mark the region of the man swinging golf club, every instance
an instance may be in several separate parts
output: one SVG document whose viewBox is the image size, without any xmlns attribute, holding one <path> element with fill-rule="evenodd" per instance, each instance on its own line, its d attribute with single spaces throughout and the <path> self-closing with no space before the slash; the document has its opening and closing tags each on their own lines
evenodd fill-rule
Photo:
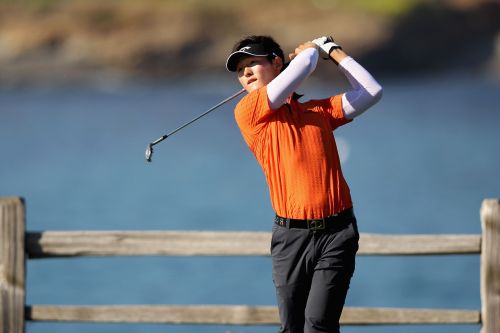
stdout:
<svg viewBox="0 0 500 333">
<path fill-rule="evenodd" d="M 358 247 L 359 235 L 348 185 L 343 176 L 333 132 L 337 127 L 347 124 L 377 102 L 382 97 L 382 88 L 368 72 L 352 58 L 330 37 L 321 37 L 300 45 L 289 55 L 291 62 L 284 68 L 285 59 L 282 49 L 270 36 L 249 36 L 236 43 L 226 62 L 227 70 L 237 73 L 239 82 L 248 93 L 235 107 L 235 118 L 245 141 L 264 171 L 269 188 L 272 205 L 276 213 L 273 226 L 271 246 L 273 280 L 275 284 L 281 324 L 280 332 L 303 333 L 320 332 L 339 333 L 339 320 L 355 265 L 355 257 Z M 314 71 L 319 57 L 334 62 L 352 85 L 352 91 L 323 99 L 300 102 L 296 90 L 307 77 Z"/>
</svg>

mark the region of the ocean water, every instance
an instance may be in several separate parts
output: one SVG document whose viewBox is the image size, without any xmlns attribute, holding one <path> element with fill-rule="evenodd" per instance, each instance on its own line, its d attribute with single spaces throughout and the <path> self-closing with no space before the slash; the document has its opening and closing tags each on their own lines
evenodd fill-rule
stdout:
<svg viewBox="0 0 500 333">
<path fill-rule="evenodd" d="M 236 101 L 231 102 L 156 146 L 152 164 L 145 163 L 144 154 L 147 143 L 176 128 L 238 90 L 236 82 L 224 77 L 151 84 L 108 85 L 89 87 L 15 88 L 0 89 L 0 196 L 23 196 L 27 202 L 27 230 L 230 230 L 271 231 L 273 216 L 264 177 L 238 132 L 232 113 Z M 350 186 L 361 232 L 397 234 L 480 234 L 479 209 L 483 198 L 500 197 L 500 81 L 484 76 L 448 73 L 440 78 L 382 79 L 384 96 L 381 102 L 350 124 L 336 131 L 345 176 Z M 269 257 L 119 257 L 33 260 L 27 263 L 27 304 L 233 304 L 276 305 Z M 357 267 L 346 306 L 361 306 L 479 309 L 479 256 L 404 257 L 358 257 Z M 27 333 L 52 332 L 190 332 L 276 332 L 278 327 L 116 324 L 28 323 Z M 479 325 L 397 326 L 345 327 L 343 332 L 479 332 Z M 328 86 L 311 80 L 302 90 L 306 97 L 314 98 L 342 92 L 346 84 L 341 81 Z"/>
</svg>

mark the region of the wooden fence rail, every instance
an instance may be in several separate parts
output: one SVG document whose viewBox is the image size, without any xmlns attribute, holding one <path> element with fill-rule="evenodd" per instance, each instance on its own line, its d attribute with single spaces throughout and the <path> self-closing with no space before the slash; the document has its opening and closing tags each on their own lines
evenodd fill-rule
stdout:
<svg viewBox="0 0 500 333">
<path fill-rule="evenodd" d="M 24 333 L 25 321 L 58 321 L 136 323 L 206 324 L 253 325 L 275 325 L 279 323 L 277 310 L 274 306 L 218 305 L 123 305 L 89 306 L 25 305 L 25 268 L 27 259 L 59 257 L 164 255 L 173 256 L 269 256 L 270 233 L 264 232 L 139 231 L 60 231 L 26 232 L 24 200 L 17 198 L 0 198 L 0 333 Z M 500 327 L 500 201 L 496 199 L 483 200 L 481 208 L 482 235 L 387 235 L 361 234 L 359 255 L 420 255 L 481 254 L 481 309 L 471 310 L 377 308 L 362 308 L 346 307 L 340 321 L 344 325 L 419 324 L 481 324 L 481 333 L 499 333 Z"/>
<path fill-rule="evenodd" d="M 26 232 L 26 248 L 29 258 L 63 257 L 74 256 L 126 256 L 149 255 L 184 256 L 269 256 L 271 235 L 267 232 L 216 232 L 194 231 L 49 231 L 45 232 Z M 454 254 L 479 254 L 481 250 L 481 235 L 385 235 L 361 234 L 359 255 L 431 255 Z"/>
</svg>

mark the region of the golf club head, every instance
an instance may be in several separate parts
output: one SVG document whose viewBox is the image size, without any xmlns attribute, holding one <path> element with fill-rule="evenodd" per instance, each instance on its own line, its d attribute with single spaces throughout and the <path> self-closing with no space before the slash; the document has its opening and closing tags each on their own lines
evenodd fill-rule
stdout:
<svg viewBox="0 0 500 333">
<path fill-rule="evenodd" d="M 148 144 L 148 146 L 145 153 L 145 157 L 147 162 L 152 162 L 153 147 L 152 144 Z"/>
</svg>

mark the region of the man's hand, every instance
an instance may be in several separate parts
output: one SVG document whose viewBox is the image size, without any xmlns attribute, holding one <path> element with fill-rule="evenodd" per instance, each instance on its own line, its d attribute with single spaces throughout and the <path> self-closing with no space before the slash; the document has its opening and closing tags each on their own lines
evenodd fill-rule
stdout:
<svg viewBox="0 0 500 333">
<path fill-rule="evenodd" d="M 314 48 L 319 49 L 318 45 L 312 42 L 307 42 L 298 46 L 293 53 L 290 53 L 289 56 L 290 60 L 291 60 L 296 57 L 299 53 L 308 48 Z"/>
<path fill-rule="evenodd" d="M 323 59 L 330 59 L 330 55 L 333 50 L 338 49 L 342 49 L 339 45 L 334 42 L 333 37 L 327 37 L 323 36 L 315 39 L 311 42 L 317 45 L 319 47 L 320 55 Z"/>
</svg>

